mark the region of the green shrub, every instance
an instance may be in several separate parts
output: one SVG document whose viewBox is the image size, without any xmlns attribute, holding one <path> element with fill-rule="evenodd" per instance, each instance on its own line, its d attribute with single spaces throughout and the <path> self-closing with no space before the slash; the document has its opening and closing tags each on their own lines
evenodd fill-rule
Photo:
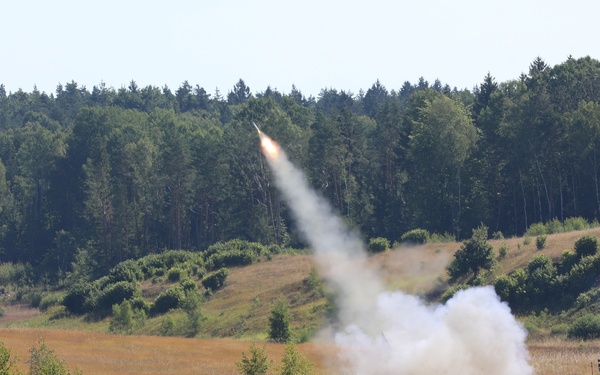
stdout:
<svg viewBox="0 0 600 375">
<path fill-rule="evenodd" d="M 49 307 L 53 306 L 60 305 L 64 302 L 65 293 L 61 292 L 57 292 L 55 293 L 48 294 L 44 296 L 43 296 L 39 304 L 38 308 L 43 312 L 47 311 Z"/>
<path fill-rule="evenodd" d="M 130 259 L 120 263 L 110 270 L 108 276 L 110 280 L 110 283 L 115 283 L 120 281 L 124 281 L 133 282 L 140 281 L 144 279 L 144 274 L 138 262 L 134 260 Z"/>
<path fill-rule="evenodd" d="M 446 232 L 442 234 L 436 233 L 434 232 L 433 234 L 432 232 L 427 242 L 440 243 L 454 242 L 455 240 L 455 236 L 450 233 Z"/>
<path fill-rule="evenodd" d="M 97 288 L 92 283 L 84 283 L 82 284 L 77 284 L 70 288 L 70 289 L 65 296 L 62 303 L 69 312 L 76 314 L 83 314 L 89 312 L 94 308 L 96 296 L 98 292 Z"/>
<path fill-rule="evenodd" d="M 111 320 L 109 324 L 109 331 L 112 333 L 120 333 L 129 334 L 132 332 L 134 324 L 133 312 L 130 301 L 125 300 L 120 304 L 116 304 L 112 306 L 112 316 Z"/>
<path fill-rule="evenodd" d="M 504 236 L 502 232 L 501 231 L 497 231 L 492 234 L 492 239 L 499 240 L 505 239 L 504 238 Z"/>
<path fill-rule="evenodd" d="M 213 254 L 207 259 L 207 267 L 210 269 L 215 269 L 219 268 L 228 267 L 248 265 L 252 264 L 258 260 L 257 254 L 240 250 L 235 249 Z"/>
<path fill-rule="evenodd" d="M 281 366 L 279 368 L 279 374 L 282 375 L 309 375 L 314 373 L 314 367 L 312 363 L 304 356 L 299 352 L 293 344 L 287 344 L 285 348 L 285 354 L 282 360 Z"/>
<path fill-rule="evenodd" d="M 390 247 L 390 243 L 388 239 L 381 237 L 375 237 L 377 238 L 373 238 L 369 241 L 368 248 L 369 252 L 374 253 L 384 252 L 388 250 Z"/>
<path fill-rule="evenodd" d="M 564 226 L 563 224 L 560 220 L 555 218 L 551 221 L 545 224 L 546 232 L 546 234 L 549 234 L 560 233 L 564 232 Z"/>
<path fill-rule="evenodd" d="M 288 306 L 286 302 L 282 297 L 274 304 L 269 317 L 269 321 L 268 336 L 270 340 L 280 343 L 288 343 L 291 337 L 290 320 L 291 319 Z"/>
<path fill-rule="evenodd" d="M 20 374 L 17 369 L 17 358 L 13 355 L 11 350 L 7 347 L 5 345 L 1 340 L 0 342 L 0 375 Z"/>
<path fill-rule="evenodd" d="M 170 336 L 174 335 L 175 331 L 175 322 L 173 318 L 169 315 L 167 315 L 162 318 L 160 326 L 160 335 L 163 336 Z"/>
<path fill-rule="evenodd" d="M 185 299 L 185 293 L 183 289 L 180 285 L 176 285 L 167 289 L 158 296 L 155 301 L 152 310 L 155 314 L 159 314 L 168 312 L 169 310 L 178 308 Z"/>
<path fill-rule="evenodd" d="M 500 246 L 499 251 L 499 256 L 498 254 L 499 259 L 501 259 L 505 258 L 508 253 L 508 245 L 505 243 L 504 243 Z"/>
<path fill-rule="evenodd" d="M 193 280 L 189 278 L 184 279 L 186 280 L 181 281 L 181 285 L 185 292 L 186 291 L 196 291 L 198 290 L 198 286 L 196 282 Z"/>
<path fill-rule="evenodd" d="M 576 231 L 586 229 L 590 227 L 590 225 L 587 221 L 587 220 L 581 217 L 571 217 L 573 218 L 569 218 L 565 219 L 564 228 L 565 226 L 565 231 Z"/>
<path fill-rule="evenodd" d="M 33 270 L 30 264 L 16 263 L 0 263 L 0 285 L 21 284 L 23 280 L 27 280 L 31 279 L 33 275 Z"/>
<path fill-rule="evenodd" d="M 527 246 L 527 245 L 531 244 L 531 237 L 527 234 L 526 234 L 523 239 L 523 245 Z"/>
<path fill-rule="evenodd" d="M 569 324 L 563 323 L 558 323 L 560 324 L 553 325 L 550 330 L 550 333 L 554 335 L 561 335 L 568 334 L 569 330 Z"/>
<path fill-rule="evenodd" d="M 577 319 L 571 324 L 568 330 L 568 336 L 572 338 L 585 339 L 594 339 L 600 337 L 600 316 L 595 314 L 588 314 Z"/>
<path fill-rule="evenodd" d="M 569 272 L 576 263 L 577 263 L 578 259 L 577 255 L 572 251 L 568 250 L 564 250 L 561 257 L 560 264 L 560 272 L 563 273 Z"/>
<path fill-rule="evenodd" d="M 545 225 L 542 223 L 534 223 L 529 227 L 526 233 L 529 236 L 535 236 L 547 234 Z"/>
<path fill-rule="evenodd" d="M 131 299 L 140 293 L 139 288 L 137 283 L 122 281 L 116 283 L 107 285 L 99 294 L 96 306 L 100 309 L 112 309 L 113 305 L 122 303 L 125 300 Z"/>
<path fill-rule="evenodd" d="M 405 243 L 416 244 L 422 244 L 427 243 L 430 237 L 430 233 L 424 229 L 414 229 L 404 233 L 401 237 L 401 242 Z"/>
<path fill-rule="evenodd" d="M 448 289 L 444 292 L 441 298 L 441 302 L 445 303 L 446 302 L 454 296 L 458 291 L 467 289 L 469 286 L 465 284 L 455 284 Z"/>
<path fill-rule="evenodd" d="M 242 361 L 234 363 L 238 369 L 240 374 L 245 375 L 266 375 L 268 371 L 269 367 L 272 363 L 268 358 L 265 347 L 257 348 L 255 343 L 252 343 L 249 350 L 251 355 L 252 356 L 248 357 L 245 352 L 242 352 Z"/>
<path fill-rule="evenodd" d="M 575 241 L 574 248 L 576 254 L 580 258 L 587 256 L 594 255 L 598 252 L 598 241 L 596 237 L 591 235 L 585 235 Z"/>
<path fill-rule="evenodd" d="M 30 349 L 29 370 L 29 375 L 65 375 L 70 374 L 64 360 L 59 357 L 55 352 L 47 347 L 42 338 L 38 342 L 39 347 L 33 347 Z"/>
<path fill-rule="evenodd" d="M 148 313 L 151 311 L 152 305 L 147 300 L 140 296 L 137 296 L 132 299 L 131 300 L 131 306 L 134 311 L 137 310 L 145 312 L 143 313 Z"/>
<path fill-rule="evenodd" d="M 546 245 L 547 236 L 545 235 L 540 235 L 536 237 L 536 247 L 538 250 L 542 250 Z"/>
<path fill-rule="evenodd" d="M 181 280 L 185 275 L 185 271 L 182 269 L 178 267 L 172 267 L 167 273 L 167 279 L 171 282 L 176 282 Z"/>
<path fill-rule="evenodd" d="M 228 275 L 228 268 L 222 268 L 217 271 L 205 277 L 201 282 L 204 287 L 213 291 L 217 290 L 224 286 Z"/>
</svg>

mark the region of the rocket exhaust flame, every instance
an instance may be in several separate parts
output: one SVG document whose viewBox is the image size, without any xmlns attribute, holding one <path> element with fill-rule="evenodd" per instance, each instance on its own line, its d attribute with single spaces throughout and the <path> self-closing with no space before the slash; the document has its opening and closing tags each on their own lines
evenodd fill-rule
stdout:
<svg viewBox="0 0 600 375">
<path fill-rule="evenodd" d="M 418 297 L 397 291 L 391 292 L 385 290 L 382 279 L 374 269 L 370 267 L 364 245 L 357 234 L 351 231 L 323 197 L 311 189 L 304 174 L 289 161 L 283 149 L 255 126 L 260 135 L 263 151 L 275 177 L 275 183 L 291 211 L 300 233 L 314 251 L 314 258 L 322 274 L 335 292 L 339 323 L 342 328 L 333 333 L 333 338 L 338 346 L 340 373 L 394 375 L 446 373 L 468 375 L 532 375 L 533 369 L 528 362 L 529 357 L 525 344 L 526 332 L 511 314 L 507 303 L 502 303 L 491 286 L 474 288 L 458 292 L 444 305 L 428 305 Z"/>
<path fill-rule="evenodd" d="M 253 126 L 257 131 L 260 139 L 263 152 L 267 157 L 272 158 L 276 157 L 279 154 L 280 146 L 268 136 L 262 132 L 254 122 L 252 122 Z"/>
</svg>

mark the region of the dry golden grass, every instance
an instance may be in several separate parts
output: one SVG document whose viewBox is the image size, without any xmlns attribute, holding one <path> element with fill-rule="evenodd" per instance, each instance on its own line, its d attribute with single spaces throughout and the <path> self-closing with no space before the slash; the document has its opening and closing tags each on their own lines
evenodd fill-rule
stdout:
<svg viewBox="0 0 600 375">
<path fill-rule="evenodd" d="M 30 348 L 36 345 L 41 337 L 47 346 L 63 359 L 71 370 L 80 369 L 85 375 L 96 374 L 209 374 L 220 375 L 237 373 L 235 362 L 240 361 L 242 352 L 248 353 L 251 342 L 231 339 L 192 339 L 150 336 L 125 336 L 77 331 L 32 329 L 0 328 L 0 338 L 13 352 L 19 359 L 18 364 L 22 371 L 28 370 L 27 360 Z M 323 373 L 330 373 L 326 367 L 327 359 L 335 357 L 335 350 L 331 345 L 321 344 L 302 344 L 297 347 L 310 361 L 318 365 L 318 370 Z M 279 364 L 284 352 L 284 345 L 268 343 L 257 343 L 258 347 L 265 346 L 269 359 L 273 360 L 275 365 Z"/>
<path fill-rule="evenodd" d="M 535 373 L 541 375 L 595 374 L 598 372 L 597 362 L 600 357 L 600 341 L 596 340 L 583 342 L 558 339 L 552 339 L 548 340 L 529 342 L 528 347 L 532 359 L 531 362 L 535 369 Z"/>
</svg>

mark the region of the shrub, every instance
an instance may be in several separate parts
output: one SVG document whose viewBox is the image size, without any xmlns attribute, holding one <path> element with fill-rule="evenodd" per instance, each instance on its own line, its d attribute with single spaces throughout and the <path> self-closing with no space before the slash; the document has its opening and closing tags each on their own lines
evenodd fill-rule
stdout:
<svg viewBox="0 0 600 375">
<path fill-rule="evenodd" d="M 572 338 L 587 339 L 594 339 L 600 337 L 600 316 L 593 314 L 588 314 L 577 319 L 571 324 L 568 330 L 568 336 Z"/>
<path fill-rule="evenodd" d="M 496 240 L 500 240 L 504 239 L 504 236 L 502 232 L 501 231 L 497 231 L 492 234 L 492 238 Z"/>
<path fill-rule="evenodd" d="M 282 361 L 279 371 L 279 375 L 299 375 L 297 374 L 306 375 L 313 374 L 314 372 L 313 364 L 304 357 L 296 348 L 293 344 L 287 344 L 285 348 L 285 354 Z"/>
<path fill-rule="evenodd" d="M 401 242 L 409 243 L 414 244 L 422 244 L 427 243 L 430 237 L 430 233 L 424 229 L 413 229 L 408 232 L 404 233 L 401 237 Z"/>
<path fill-rule="evenodd" d="M 110 332 L 115 333 L 122 333 L 129 334 L 132 332 L 134 324 L 133 313 L 130 301 L 124 300 L 120 305 L 116 304 L 112 306 L 112 316 L 111 320 L 109 324 L 109 328 Z"/>
<path fill-rule="evenodd" d="M 171 282 L 176 282 L 181 280 L 185 275 L 185 271 L 182 269 L 178 267 L 172 267 L 167 273 L 167 279 Z"/>
<path fill-rule="evenodd" d="M 12 351 L 8 348 L 5 345 L 1 340 L 0 343 L 0 374 L 5 375 L 16 374 L 20 374 L 17 369 L 17 360 L 15 356 L 13 356 Z"/>
<path fill-rule="evenodd" d="M 234 363 L 242 375 L 266 375 L 271 364 L 268 358 L 265 347 L 257 348 L 255 343 L 252 343 L 249 350 L 251 355 L 252 356 L 248 357 L 245 352 L 242 352 L 242 360 L 239 362 Z"/>
<path fill-rule="evenodd" d="M 109 277 L 111 283 L 115 283 L 119 281 L 126 281 L 131 282 L 140 281 L 144 279 L 144 275 L 140 266 L 138 262 L 134 260 L 130 259 L 120 263 L 110 270 L 108 277 Z"/>
<path fill-rule="evenodd" d="M 202 281 L 202 285 L 207 289 L 213 290 L 213 291 L 218 289 L 224 286 L 228 275 L 228 268 L 222 268 L 217 271 L 205 277 Z"/>
<path fill-rule="evenodd" d="M 381 237 L 375 237 L 377 238 L 373 238 L 369 241 L 368 248 L 369 252 L 374 253 L 384 252 L 388 250 L 390 247 L 390 243 L 388 239 Z"/>
<path fill-rule="evenodd" d="M 563 273 L 569 272 L 576 263 L 577 263 L 578 259 L 577 255 L 572 251 L 568 250 L 564 250 L 560 261 L 560 272 Z"/>
<path fill-rule="evenodd" d="M 95 303 L 95 297 L 98 292 L 96 287 L 92 283 L 75 284 L 67 293 L 64 298 L 62 303 L 69 312 L 76 314 L 83 314 L 92 310 Z"/>
<path fill-rule="evenodd" d="M 65 294 L 61 292 L 57 292 L 59 293 L 53 293 L 43 296 L 39 304 L 39 308 L 41 312 L 47 311 L 49 307 L 53 306 L 60 305 L 62 304 L 64 300 Z"/>
<path fill-rule="evenodd" d="M 156 299 L 153 306 L 153 312 L 157 314 L 165 313 L 172 309 L 178 308 L 185 299 L 185 294 L 183 288 L 179 285 L 169 288 L 160 294 Z"/>
<path fill-rule="evenodd" d="M 505 243 L 504 243 L 500 246 L 499 251 L 499 256 L 498 254 L 499 259 L 501 259 L 505 258 L 508 252 L 508 245 Z"/>
<path fill-rule="evenodd" d="M 41 338 L 38 342 L 39 348 L 34 346 L 30 349 L 29 372 L 30 375 L 44 375 L 48 374 L 57 375 L 66 375 L 70 373 L 64 361 L 50 349 L 46 345 Z"/>
<path fill-rule="evenodd" d="M 545 235 L 540 235 L 536 237 L 536 247 L 538 250 L 542 250 L 546 245 L 547 236 Z"/>
<path fill-rule="evenodd" d="M 213 254 L 207 259 L 207 267 L 210 269 L 214 269 L 226 267 L 240 266 L 244 265 L 248 265 L 252 264 L 258 260 L 257 253 L 234 249 Z"/>
<path fill-rule="evenodd" d="M 482 225 L 478 228 L 473 230 L 471 239 L 464 241 L 460 249 L 456 251 L 448 267 L 448 273 L 450 277 L 455 279 L 459 277 L 464 276 L 472 272 L 475 279 L 478 275 L 480 269 L 489 269 L 494 265 L 495 259 L 492 245 L 487 242 L 487 227 Z"/>
<path fill-rule="evenodd" d="M 280 343 L 286 343 L 291 339 L 290 322 L 290 314 L 288 306 L 284 299 L 280 298 L 275 304 L 272 309 L 269 318 L 269 323 L 268 336 L 270 340 Z"/>
<path fill-rule="evenodd" d="M 124 281 L 119 281 L 119 282 L 112 284 L 107 285 L 100 293 L 97 302 L 96 306 L 101 309 L 111 309 L 113 305 L 122 303 L 125 300 L 131 299 L 139 294 L 139 289 L 137 283 L 130 282 Z"/>
<path fill-rule="evenodd" d="M 574 248 L 576 255 L 580 258 L 591 255 L 595 255 L 598 250 L 598 242 L 597 238 L 591 235 L 585 235 L 575 241 Z"/>
<path fill-rule="evenodd" d="M 529 227 L 526 233 L 529 236 L 536 236 L 540 235 L 547 234 L 545 225 L 542 223 L 534 223 Z"/>
<path fill-rule="evenodd" d="M 463 284 L 455 284 L 447 290 L 444 293 L 441 298 L 441 302 L 445 303 L 446 302 L 454 296 L 458 291 L 467 289 L 469 285 Z"/>
<path fill-rule="evenodd" d="M 175 323 L 174 319 L 169 315 L 165 315 L 162 319 L 160 326 L 160 335 L 163 336 L 170 336 L 174 335 L 175 329 Z"/>
<path fill-rule="evenodd" d="M 198 290 L 198 286 L 196 282 L 193 280 L 189 278 L 184 279 L 186 280 L 181 281 L 181 285 L 185 292 L 186 291 L 196 291 Z"/>
<path fill-rule="evenodd" d="M 145 313 L 149 313 L 151 310 L 152 305 L 146 300 L 143 297 L 139 296 L 135 296 L 131 301 L 131 306 L 133 310 L 137 310 L 142 311 Z"/>
<path fill-rule="evenodd" d="M 560 220 L 555 218 L 551 221 L 545 224 L 546 231 L 546 235 L 547 234 L 561 233 L 564 232 L 564 228 L 563 224 Z"/>
<path fill-rule="evenodd" d="M 531 243 L 531 237 L 527 234 L 526 234 L 523 239 L 523 245 L 527 246 L 528 245 Z"/>
<path fill-rule="evenodd" d="M 565 219 L 564 228 L 565 226 L 565 231 L 576 231 L 586 229 L 590 227 L 590 225 L 587 221 L 587 220 L 581 217 L 571 217 L 573 218 L 569 218 Z"/>
</svg>

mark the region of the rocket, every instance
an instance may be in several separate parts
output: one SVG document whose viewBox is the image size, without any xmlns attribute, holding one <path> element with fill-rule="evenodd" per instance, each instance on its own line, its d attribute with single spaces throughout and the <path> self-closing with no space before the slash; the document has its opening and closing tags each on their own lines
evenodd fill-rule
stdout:
<svg viewBox="0 0 600 375">
<path fill-rule="evenodd" d="M 260 136 L 262 133 L 261 131 L 256 124 L 252 121 L 252 123 L 255 128 L 259 134 Z"/>
</svg>

